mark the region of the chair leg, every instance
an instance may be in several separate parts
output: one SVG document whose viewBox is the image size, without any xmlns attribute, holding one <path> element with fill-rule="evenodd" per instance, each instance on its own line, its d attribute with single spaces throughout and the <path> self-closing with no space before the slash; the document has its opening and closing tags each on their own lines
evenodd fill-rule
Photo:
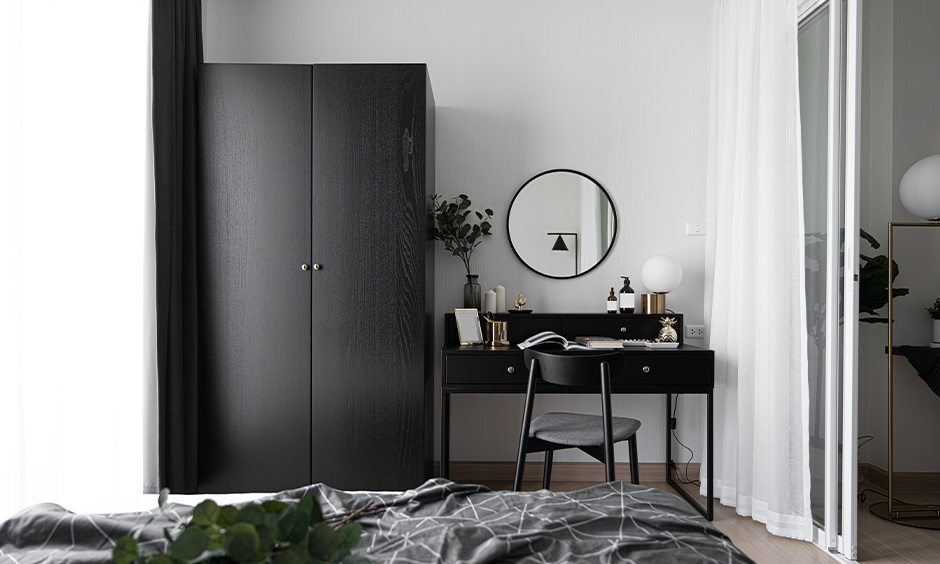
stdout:
<svg viewBox="0 0 940 564">
<path fill-rule="evenodd" d="M 523 478 L 526 456 L 525 444 L 523 441 L 523 444 L 520 448 L 517 459 L 517 464 L 515 472 L 513 487 L 513 491 L 521 491 L 521 486 Z"/>
<path fill-rule="evenodd" d="M 543 477 L 543 483 L 542 488 L 548 490 L 550 487 L 550 483 L 552 466 L 553 458 L 553 450 L 547 450 L 545 453 L 545 457 Z"/>
<path fill-rule="evenodd" d="M 631 483 L 634 484 L 639 484 L 638 459 L 636 438 L 635 434 L 628 439 L 630 454 L 630 461 Z"/>
</svg>

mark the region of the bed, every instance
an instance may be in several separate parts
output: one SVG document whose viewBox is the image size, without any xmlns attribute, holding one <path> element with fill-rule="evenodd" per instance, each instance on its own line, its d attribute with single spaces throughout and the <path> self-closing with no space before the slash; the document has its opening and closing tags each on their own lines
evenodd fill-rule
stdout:
<svg viewBox="0 0 940 564">
<path fill-rule="evenodd" d="M 747 563 L 754 562 L 733 545 L 730 539 L 674 495 L 660 490 L 619 482 L 607 483 L 572 492 L 493 492 L 482 486 L 457 484 L 443 479 L 431 479 L 416 489 L 392 493 L 346 492 L 318 484 L 262 497 L 294 503 L 310 491 L 318 496 L 324 513 L 339 513 L 359 509 L 370 503 L 386 509 L 380 513 L 360 518 L 363 538 L 352 552 L 374 562 L 406 563 L 455 562 L 467 563 L 500 562 L 624 562 L 669 563 L 696 562 Z M 117 539 L 141 527 L 140 544 L 150 550 L 164 548 L 163 522 L 146 523 L 160 510 L 115 514 L 74 514 L 55 504 L 41 504 L 25 509 L 0 526 L 0 564 L 90 564 L 111 562 L 111 551 Z M 191 506 L 170 503 L 166 509 L 184 518 L 193 511 Z"/>
</svg>

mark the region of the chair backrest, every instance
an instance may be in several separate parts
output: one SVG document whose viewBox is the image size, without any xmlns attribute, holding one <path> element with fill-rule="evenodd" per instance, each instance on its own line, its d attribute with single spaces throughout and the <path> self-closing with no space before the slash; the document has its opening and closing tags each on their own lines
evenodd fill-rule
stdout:
<svg viewBox="0 0 940 564">
<path fill-rule="evenodd" d="M 549 383 L 566 386 L 600 386 L 600 365 L 605 362 L 609 365 L 609 373 L 611 380 L 623 373 L 624 367 L 624 360 L 622 352 L 567 350 L 552 351 L 536 350 L 529 348 L 524 351 L 524 359 L 526 367 L 531 368 L 532 359 L 538 359 L 539 374 L 540 378 Z"/>
</svg>

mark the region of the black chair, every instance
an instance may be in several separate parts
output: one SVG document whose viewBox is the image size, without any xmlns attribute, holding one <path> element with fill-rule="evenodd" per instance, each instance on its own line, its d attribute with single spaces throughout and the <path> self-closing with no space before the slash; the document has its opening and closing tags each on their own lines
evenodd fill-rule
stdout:
<svg viewBox="0 0 940 564">
<path fill-rule="evenodd" d="M 578 448 L 605 464 L 607 482 L 615 481 L 614 443 L 629 440 L 631 479 L 633 484 L 639 484 L 636 433 L 641 424 L 635 419 L 611 416 L 610 380 L 623 372 L 624 360 L 621 352 L 567 351 L 560 350 L 551 352 L 526 349 L 524 353 L 525 364 L 530 370 L 513 491 L 521 491 L 526 455 L 532 452 L 546 452 L 542 488 L 549 489 L 553 454 L 556 449 Z M 542 382 L 563 386 L 597 387 L 602 401 L 602 416 L 556 412 L 545 413 L 532 420 L 532 414 L 537 385 Z"/>
</svg>

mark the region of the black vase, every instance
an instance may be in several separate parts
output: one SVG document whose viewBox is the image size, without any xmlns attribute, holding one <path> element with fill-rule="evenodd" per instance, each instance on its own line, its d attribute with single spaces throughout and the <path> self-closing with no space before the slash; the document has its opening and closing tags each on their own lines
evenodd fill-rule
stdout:
<svg viewBox="0 0 940 564">
<path fill-rule="evenodd" d="M 464 308 L 475 308 L 479 310 L 481 306 L 481 286 L 477 281 L 478 275 L 474 274 L 467 274 L 467 282 L 464 286 Z"/>
</svg>

